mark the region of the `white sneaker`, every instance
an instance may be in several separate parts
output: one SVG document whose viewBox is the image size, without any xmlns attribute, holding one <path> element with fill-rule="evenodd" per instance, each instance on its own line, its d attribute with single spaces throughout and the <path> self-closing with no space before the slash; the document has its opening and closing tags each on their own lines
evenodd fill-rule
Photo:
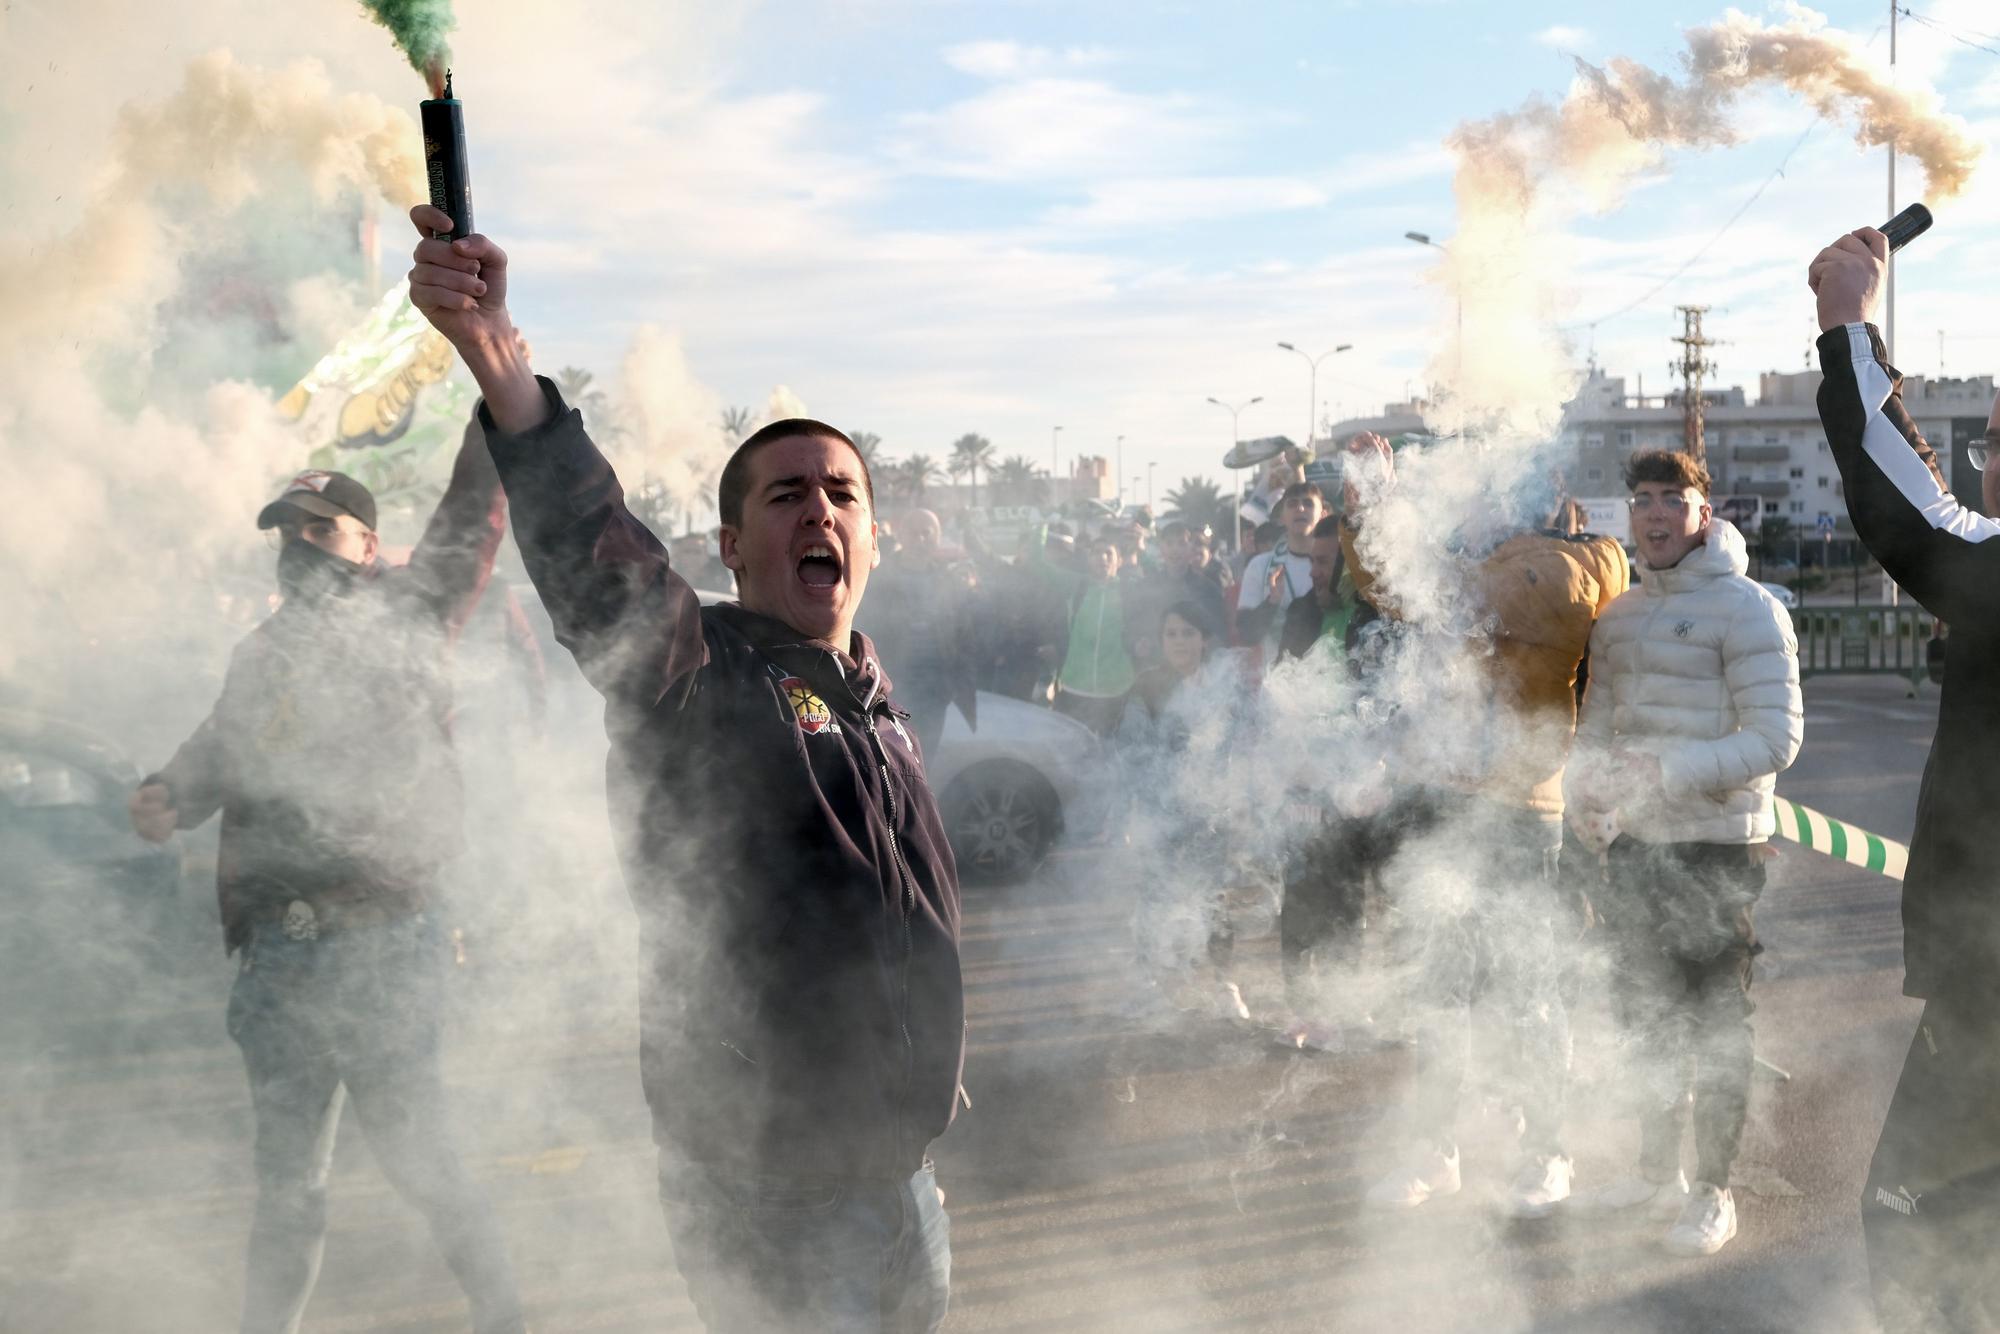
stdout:
<svg viewBox="0 0 2000 1334">
<path fill-rule="evenodd" d="M 1677 1218 L 1688 1201 L 1689 1187 L 1684 1173 L 1677 1170 L 1674 1177 L 1664 1182 L 1656 1182 L 1640 1174 L 1624 1178 L 1572 1197 L 1569 1203 L 1571 1209 L 1581 1213 L 1602 1214 L 1644 1211 L 1645 1216 L 1665 1221 Z"/>
<path fill-rule="evenodd" d="M 1564 1154 L 1530 1155 L 1523 1162 L 1510 1188 L 1504 1208 L 1508 1216 L 1517 1219 L 1537 1219 L 1547 1217 L 1557 1205 L 1570 1196 L 1573 1173 L 1572 1160 Z"/>
<path fill-rule="evenodd" d="M 1678 1219 L 1667 1232 L 1663 1240 L 1667 1250 L 1681 1256 L 1706 1256 L 1718 1253 L 1737 1234 L 1737 1215 L 1731 1191 L 1705 1182 L 1697 1182 Z"/>
<path fill-rule="evenodd" d="M 1242 1022 L 1250 1021 L 1252 1016 L 1238 984 L 1230 981 L 1221 982 L 1215 998 L 1216 1012 L 1220 1018 Z"/>
<path fill-rule="evenodd" d="M 1393 1209 L 1415 1208 L 1433 1197 L 1455 1195 L 1462 1187 L 1458 1146 L 1452 1145 L 1448 1152 L 1433 1141 L 1423 1140 L 1414 1144 L 1401 1161 L 1369 1189 L 1365 1198 L 1370 1206 Z"/>
</svg>

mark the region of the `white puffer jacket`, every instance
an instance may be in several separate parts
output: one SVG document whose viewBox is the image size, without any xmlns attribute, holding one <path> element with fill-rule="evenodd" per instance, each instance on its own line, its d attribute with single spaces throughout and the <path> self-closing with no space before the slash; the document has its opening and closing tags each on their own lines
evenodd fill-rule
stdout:
<svg viewBox="0 0 2000 1334">
<path fill-rule="evenodd" d="M 1802 742 L 1803 722 L 1796 641 L 1789 613 L 1750 577 L 1744 541 L 1732 524 L 1716 519 L 1705 542 L 1670 570 L 1644 570 L 1642 583 L 1618 597 L 1598 619 L 1590 640 L 1589 680 L 1566 784 L 1570 808 L 1616 806 L 1620 830 L 1644 841 L 1744 844 L 1766 841 L 1776 830 L 1772 802 L 1776 774 L 1791 764 Z M 1662 792 L 1603 791 L 1613 750 L 1648 752 L 1661 760 Z"/>
</svg>

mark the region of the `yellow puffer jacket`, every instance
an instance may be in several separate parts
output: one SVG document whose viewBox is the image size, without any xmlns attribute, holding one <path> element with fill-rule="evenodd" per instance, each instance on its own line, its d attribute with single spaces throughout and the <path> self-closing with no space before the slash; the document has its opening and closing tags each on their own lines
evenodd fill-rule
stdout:
<svg viewBox="0 0 2000 1334">
<path fill-rule="evenodd" d="M 1630 571 L 1621 545 L 1610 537 L 1529 532 L 1507 539 L 1469 570 L 1470 593 L 1495 626 L 1492 657 L 1485 659 L 1497 720 L 1507 733 L 1504 743 L 1494 746 L 1484 774 L 1470 784 L 1477 795 L 1508 806 L 1559 817 L 1563 811 L 1562 777 L 1576 723 L 1576 681 L 1596 617 L 1630 585 Z M 1393 588 L 1358 555 L 1355 528 L 1343 524 L 1342 543 L 1358 594 L 1391 617 L 1397 616 Z"/>
</svg>

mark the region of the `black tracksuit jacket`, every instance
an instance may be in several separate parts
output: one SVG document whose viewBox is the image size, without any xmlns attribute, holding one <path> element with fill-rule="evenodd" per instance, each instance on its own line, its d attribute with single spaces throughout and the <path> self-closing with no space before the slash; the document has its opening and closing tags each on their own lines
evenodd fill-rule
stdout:
<svg viewBox="0 0 2000 1334">
<path fill-rule="evenodd" d="M 908 717 L 890 703 L 890 684 L 865 636 L 856 634 L 847 656 L 733 604 L 703 609 L 656 539 L 627 509 L 615 474 L 550 381 L 542 380 L 552 416 L 534 431 L 508 437 L 481 411 L 525 563 L 561 641 L 605 700 L 611 821 L 640 928 L 642 1078 L 661 1147 L 689 1163 L 772 1174 L 882 1178 L 911 1174 L 955 1112 L 964 1047 L 957 874 Z"/>
<path fill-rule="evenodd" d="M 1925 769 L 1903 893 L 1905 994 L 1989 1007 L 2000 999 L 2000 839 L 1995 836 L 1991 809 L 1995 770 L 2000 767 L 2000 524 L 1961 505 L 1942 484 L 1931 452 L 1900 400 L 1900 375 L 1888 363 L 1880 336 L 1872 325 L 1854 324 L 1830 330 L 1817 341 L 1825 376 L 1818 397 L 1820 415 L 1843 480 L 1845 499 L 1857 533 L 1884 570 L 1930 612 L 1951 624 L 1950 665 L 1943 687 L 1934 744 Z"/>
</svg>

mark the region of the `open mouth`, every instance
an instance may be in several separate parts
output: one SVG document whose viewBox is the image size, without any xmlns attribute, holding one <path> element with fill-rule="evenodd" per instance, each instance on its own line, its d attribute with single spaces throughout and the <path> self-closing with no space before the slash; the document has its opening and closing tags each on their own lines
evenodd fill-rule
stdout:
<svg viewBox="0 0 2000 1334">
<path fill-rule="evenodd" d="M 797 568 L 800 581 L 811 588 L 831 588 L 840 582 L 842 568 L 840 561 L 830 548 L 821 543 L 806 548 L 798 560 Z"/>
</svg>

